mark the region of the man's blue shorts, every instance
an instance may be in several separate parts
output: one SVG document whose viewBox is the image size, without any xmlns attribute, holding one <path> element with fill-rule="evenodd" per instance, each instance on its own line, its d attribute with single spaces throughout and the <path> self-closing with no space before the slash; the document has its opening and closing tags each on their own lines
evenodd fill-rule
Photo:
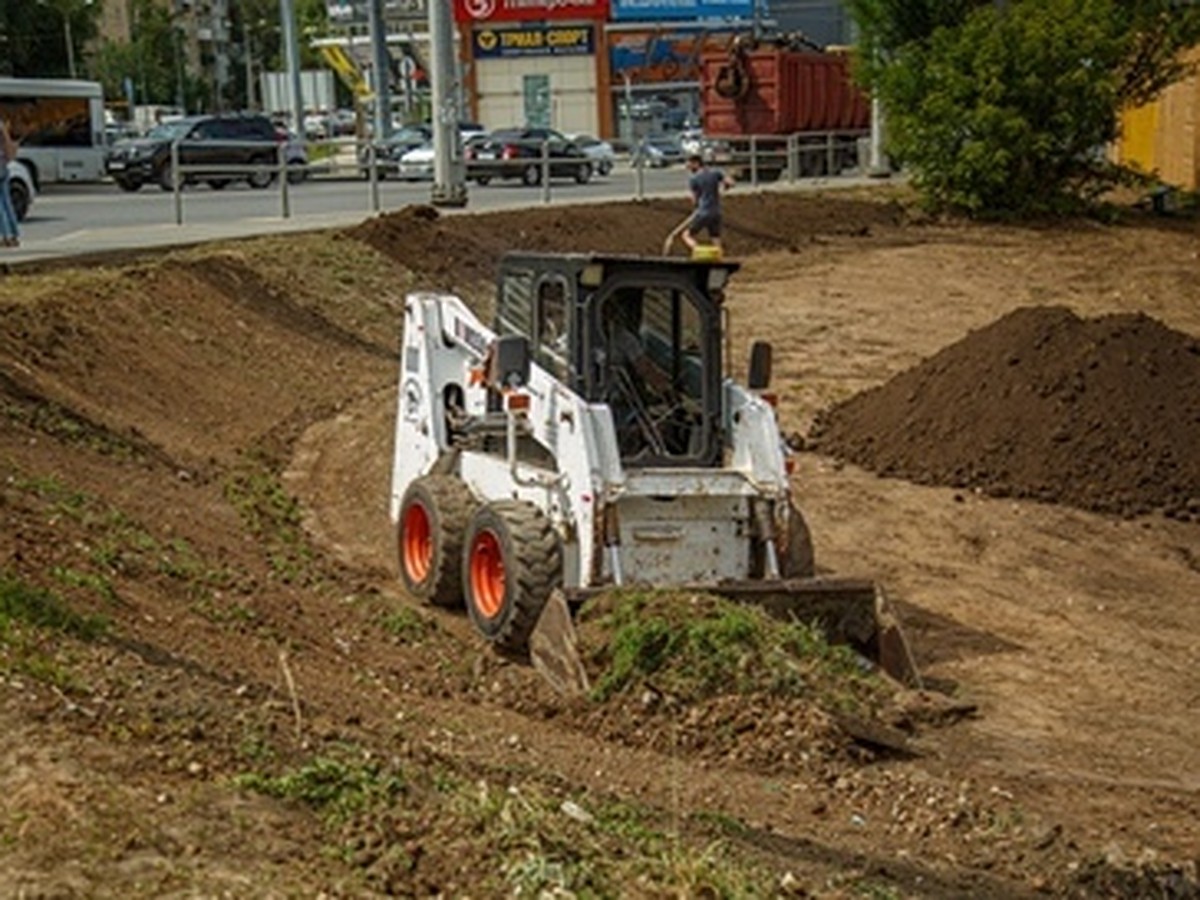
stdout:
<svg viewBox="0 0 1200 900">
<path fill-rule="evenodd" d="M 719 238 L 721 230 L 721 219 L 720 214 L 705 214 L 707 215 L 694 217 L 687 229 L 689 235 L 696 236 L 703 230 L 707 231 L 709 236 L 713 238 Z"/>
</svg>

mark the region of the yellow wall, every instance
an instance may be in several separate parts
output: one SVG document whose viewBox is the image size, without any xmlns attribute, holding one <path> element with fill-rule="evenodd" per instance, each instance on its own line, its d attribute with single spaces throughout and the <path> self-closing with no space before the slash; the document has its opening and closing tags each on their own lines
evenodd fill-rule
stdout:
<svg viewBox="0 0 1200 900">
<path fill-rule="evenodd" d="M 1155 172 L 1163 182 L 1188 190 L 1197 190 L 1200 185 L 1200 76 L 1194 73 L 1188 78 L 1172 86 L 1156 101 L 1146 106 L 1126 111 L 1122 117 L 1122 136 L 1116 149 L 1117 160 L 1149 172 Z M 1195 48 L 1187 57 L 1192 65 L 1200 64 L 1200 48 Z"/>
</svg>

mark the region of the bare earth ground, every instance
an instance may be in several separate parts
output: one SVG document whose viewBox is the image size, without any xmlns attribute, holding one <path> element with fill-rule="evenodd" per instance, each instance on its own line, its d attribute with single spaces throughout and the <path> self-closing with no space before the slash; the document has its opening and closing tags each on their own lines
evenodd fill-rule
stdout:
<svg viewBox="0 0 1200 900">
<path fill-rule="evenodd" d="M 1151 515 L 1128 519 L 877 476 L 827 456 L 801 452 L 796 480 L 822 569 L 878 578 L 902 612 L 936 707 L 976 708 L 974 717 L 917 728 L 918 756 L 806 748 L 801 711 L 768 709 L 772 721 L 692 721 L 695 713 L 559 702 L 528 668 L 499 660 L 478 644 L 463 618 L 419 609 L 397 587 L 387 511 L 397 323 L 406 289 L 455 287 L 486 309 L 486 279 L 496 254 L 509 247 L 652 252 L 684 210 L 658 203 L 445 219 L 411 209 L 348 232 L 204 247 L 159 260 L 0 274 L 0 577 L 61 595 L 77 614 L 104 615 L 108 628 L 89 640 L 71 618 L 0 629 L 0 896 L 534 896 L 563 884 L 591 896 L 1200 896 L 1200 524 Z M 1183 333 L 1200 337 L 1200 233 L 1193 223 L 1145 220 L 1026 229 L 924 222 L 889 195 L 801 197 L 773 194 L 730 198 L 729 250 L 746 261 L 729 295 L 736 362 L 755 337 L 773 340 L 784 430 L 805 435 L 819 412 L 882 382 L 1022 305 L 1066 305 L 1082 316 L 1140 311 Z M 738 736 L 731 745 L 693 739 L 729 726 Z"/>
</svg>

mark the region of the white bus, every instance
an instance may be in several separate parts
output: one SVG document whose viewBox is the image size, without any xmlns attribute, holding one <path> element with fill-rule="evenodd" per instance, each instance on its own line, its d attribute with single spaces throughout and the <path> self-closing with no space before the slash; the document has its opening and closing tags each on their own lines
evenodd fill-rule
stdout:
<svg viewBox="0 0 1200 900">
<path fill-rule="evenodd" d="M 26 165 L 38 187 L 58 182 L 97 181 L 104 177 L 105 140 L 103 95 L 100 83 L 72 80 L 0 78 L 0 117 L 9 123 L 12 134 L 20 143 L 18 160 Z"/>
</svg>

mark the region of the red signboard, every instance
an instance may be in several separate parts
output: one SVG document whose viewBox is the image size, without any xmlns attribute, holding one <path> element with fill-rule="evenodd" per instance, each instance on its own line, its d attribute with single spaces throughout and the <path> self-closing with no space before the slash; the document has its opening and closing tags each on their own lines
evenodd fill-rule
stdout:
<svg viewBox="0 0 1200 900">
<path fill-rule="evenodd" d="M 540 20 L 568 20 L 575 19 L 606 20 L 609 13 L 609 0 L 453 0 L 456 21 L 462 24 L 489 24 L 502 22 Z"/>
</svg>

